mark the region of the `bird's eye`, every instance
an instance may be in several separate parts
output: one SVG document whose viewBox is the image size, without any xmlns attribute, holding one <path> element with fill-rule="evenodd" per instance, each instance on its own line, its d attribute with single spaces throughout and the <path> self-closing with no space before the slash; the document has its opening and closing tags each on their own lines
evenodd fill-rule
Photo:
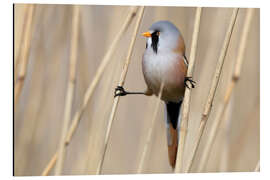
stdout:
<svg viewBox="0 0 270 180">
<path fill-rule="evenodd" d="M 160 36 L 160 31 L 157 30 L 153 32 L 152 35 L 153 36 Z"/>
</svg>

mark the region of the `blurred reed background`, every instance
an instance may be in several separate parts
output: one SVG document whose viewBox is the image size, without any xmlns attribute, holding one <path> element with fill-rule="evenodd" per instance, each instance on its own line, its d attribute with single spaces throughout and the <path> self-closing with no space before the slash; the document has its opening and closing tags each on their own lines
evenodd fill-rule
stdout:
<svg viewBox="0 0 270 180">
<path fill-rule="evenodd" d="M 130 90 L 144 90 L 146 86 L 143 77 L 141 66 L 142 55 L 145 47 L 145 39 L 139 35 L 148 29 L 153 22 L 160 20 L 168 20 L 174 23 L 181 31 L 185 40 L 187 58 L 190 55 L 196 8 L 190 7 L 145 7 L 144 14 L 141 9 L 124 6 L 99 6 L 85 5 L 81 6 L 63 5 L 35 5 L 15 4 L 14 41 L 15 118 L 14 116 L 15 176 L 48 175 L 123 174 L 134 173 L 173 173 L 168 160 L 163 105 L 156 97 L 134 96 L 121 97 L 117 100 L 113 98 L 114 88 L 118 85 L 121 72 L 123 78 L 123 68 L 131 47 L 131 56 L 124 87 Z M 249 19 L 250 27 L 244 25 L 250 9 L 239 8 L 229 43 L 209 118 L 192 165 L 188 171 L 183 170 L 179 172 L 213 172 L 254 171 L 259 169 L 260 149 L 260 40 L 260 16 L 259 9 L 253 9 Z M 202 8 L 197 45 L 193 78 L 197 83 L 196 88 L 191 91 L 190 107 L 187 136 L 184 147 L 183 162 L 183 169 L 187 169 L 197 138 L 198 130 L 217 64 L 233 11 L 233 8 Z M 224 98 L 232 79 L 239 53 L 243 54 L 240 79 L 234 85 L 228 103 L 216 132 L 211 134 L 214 125 L 218 120 L 219 109 L 224 105 Z M 210 155 L 206 163 L 202 164 L 205 149 L 211 137 L 215 137 L 210 149 L 206 150 Z M 114 119 L 111 116 L 114 103 L 116 104 Z M 247 32 L 246 42 L 240 39 Z M 69 140 L 65 139 L 68 132 L 70 136 Z M 133 39 L 134 31 L 138 36 Z M 131 38 L 135 44 L 132 48 Z"/>
</svg>

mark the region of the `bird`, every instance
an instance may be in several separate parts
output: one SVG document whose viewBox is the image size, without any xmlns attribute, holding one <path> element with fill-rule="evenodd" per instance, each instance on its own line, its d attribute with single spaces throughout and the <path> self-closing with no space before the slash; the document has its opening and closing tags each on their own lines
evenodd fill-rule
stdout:
<svg viewBox="0 0 270 180">
<path fill-rule="evenodd" d="M 175 168 L 178 146 L 180 127 L 180 111 L 183 100 L 186 87 L 190 88 L 194 88 L 196 82 L 192 80 L 192 77 L 187 77 L 188 61 L 185 54 L 185 44 L 184 39 L 180 31 L 172 22 L 165 20 L 155 22 L 151 25 L 147 32 L 142 33 L 142 36 L 146 37 L 146 47 L 142 59 L 142 69 L 147 88 L 144 92 L 134 92 L 126 91 L 122 86 L 118 86 L 115 88 L 114 97 L 132 94 L 142 94 L 148 96 L 154 95 L 158 97 L 159 93 L 161 92 L 160 100 L 164 101 L 165 111 L 165 121 L 167 134 L 168 154 L 169 162 L 173 170 Z M 187 81 L 191 82 L 188 85 Z"/>
</svg>

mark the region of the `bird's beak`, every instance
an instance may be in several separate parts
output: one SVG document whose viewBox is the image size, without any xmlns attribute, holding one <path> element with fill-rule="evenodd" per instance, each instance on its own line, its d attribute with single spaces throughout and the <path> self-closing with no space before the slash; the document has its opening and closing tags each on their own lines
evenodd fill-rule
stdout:
<svg viewBox="0 0 270 180">
<path fill-rule="evenodd" d="M 151 37 L 151 33 L 149 32 L 145 32 L 141 34 L 143 35 L 141 36 L 150 37 Z"/>
</svg>

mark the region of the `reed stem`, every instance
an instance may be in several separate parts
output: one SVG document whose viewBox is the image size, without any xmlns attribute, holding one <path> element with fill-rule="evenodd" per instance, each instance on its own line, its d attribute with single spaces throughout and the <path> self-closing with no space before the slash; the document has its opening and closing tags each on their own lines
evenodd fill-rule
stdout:
<svg viewBox="0 0 270 180">
<path fill-rule="evenodd" d="M 213 77 L 213 78 L 209 93 L 204 109 L 200 123 L 197 137 L 195 143 L 195 145 L 193 149 L 191 154 L 191 158 L 188 164 L 186 172 L 190 172 L 192 166 L 194 162 L 195 155 L 197 154 L 198 148 L 201 141 L 201 138 L 205 128 L 206 123 L 210 114 L 212 106 L 212 104 L 216 91 L 217 87 L 220 77 L 225 58 L 229 44 L 233 30 L 236 20 L 239 8 L 234 8 L 233 11 L 228 29 L 226 33 L 223 45 L 221 51 L 220 56 L 217 63 L 215 73 Z"/>
<path fill-rule="evenodd" d="M 186 88 L 184 97 L 183 106 L 182 117 L 180 129 L 180 136 L 178 144 L 177 156 L 175 169 L 175 173 L 179 173 L 182 171 L 183 165 L 183 158 L 185 142 L 187 133 L 188 125 L 188 117 L 190 106 L 191 90 L 192 89 Z M 190 61 L 188 66 L 187 77 L 192 77 L 195 64 L 196 52 L 197 49 L 198 37 L 200 26 L 201 13 L 202 9 L 203 8 L 199 7 L 196 10 L 195 18 L 194 23 L 194 31 L 192 37 L 191 49 L 190 54 Z M 191 84 L 187 84 L 190 86 L 191 88 Z"/>
<path fill-rule="evenodd" d="M 29 20 L 29 13 L 31 10 L 29 11 L 29 8 L 31 8 L 31 5 L 24 5 L 24 10 L 22 14 L 21 14 L 23 18 L 22 17 L 23 23 L 22 31 L 21 35 L 18 37 L 16 36 L 20 33 L 15 32 L 14 41 L 15 39 L 14 60 L 14 83 L 17 79 L 18 67 L 22 58 L 19 57 L 21 56 L 25 41 L 26 36 L 27 38 L 27 33 L 25 32 L 28 32 L 30 28 L 29 27 L 28 18 Z M 21 29 L 16 27 L 16 22 L 14 26 L 15 31 L 19 31 Z M 15 6 L 15 22 L 16 20 L 16 8 L 19 8 Z M 16 46 L 17 42 L 19 45 L 17 49 L 16 50 Z M 16 30 L 17 29 L 19 30 Z M 20 40 L 19 38 L 20 37 Z"/>
<path fill-rule="evenodd" d="M 59 149 L 58 158 L 56 162 L 55 173 L 55 175 L 61 175 L 63 167 L 64 160 L 65 154 L 65 138 L 68 131 L 68 127 L 71 117 L 71 111 L 74 93 L 76 74 L 77 61 L 78 47 L 79 25 L 80 7 L 75 5 L 72 10 L 73 12 L 72 21 L 71 42 L 71 46 L 69 70 L 69 77 L 67 90 L 66 95 L 66 99 L 64 113 L 63 126 L 61 134 L 61 137 L 59 145 Z"/>
<path fill-rule="evenodd" d="M 31 4 L 26 6 L 26 11 L 25 11 L 27 14 L 25 20 L 26 20 L 24 30 L 23 38 L 21 48 L 20 46 L 21 51 L 20 55 L 16 61 L 15 64 L 15 71 L 14 78 L 16 79 L 15 83 L 14 98 L 14 102 L 15 108 L 16 110 L 16 105 L 18 101 L 19 97 L 21 93 L 25 78 L 26 78 L 28 62 L 29 60 L 30 48 L 31 44 L 31 40 L 33 29 L 33 21 L 34 15 L 35 5 Z M 18 78 L 17 76 L 18 73 Z"/>
<path fill-rule="evenodd" d="M 135 16 L 137 11 L 137 7 L 132 7 L 130 10 L 130 12 L 126 20 L 118 33 L 115 38 L 106 54 L 103 59 L 92 82 L 91 83 L 88 87 L 84 96 L 83 103 L 81 107 L 77 110 L 73 118 L 71 126 L 66 138 L 66 143 L 67 145 L 70 141 L 78 125 L 80 119 L 87 105 L 90 100 L 95 89 L 105 69 L 110 61 L 113 54 L 114 53 L 118 43 L 123 34 L 127 29 L 131 22 Z"/>
<path fill-rule="evenodd" d="M 56 162 L 58 156 L 58 152 L 56 153 L 55 153 L 50 161 L 46 167 L 43 171 L 41 175 L 42 176 L 47 176 L 52 168 L 53 168 Z"/>
<path fill-rule="evenodd" d="M 71 126 L 70 127 L 66 135 L 65 144 L 65 148 L 68 146 L 77 128 L 82 115 L 87 105 L 90 100 L 93 93 L 100 79 L 114 52 L 115 52 L 116 46 L 120 40 L 120 39 L 129 26 L 131 22 L 134 18 L 136 14 L 138 8 L 136 7 L 131 7 L 128 15 L 124 23 L 121 27 L 118 33 L 115 37 L 109 49 L 102 60 L 101 64 L 99 66 L 96 74 L 93 80 L 89 86 L 88 87 L 84 96 L 83 103 L 81 107 L 77 110 L 72 120 Z M 58 150 L 53 156 L 42 173 L 42 175 L 46 176 L 51 170 L 54 166 L 57 158 L 58 158 Z"/>
<path fill-rule="evenodd" d="M 133 51 L 136 38 L 139 27 L 143 16 L 144 10 L 144 6 L 140 8 L 140 9 L 135 27 L 135 29 L 131 37 L 131 42 L 128 51 L 126 60 L 120 78 L 118 85 L 119 86 L 123 86 L 126 76 L 130 62 L 131 56 Z M 114 98 L 112 109 L 110 115 L 110 116 L 106 130 L 105 138 L 104 143 L 104 147 L 102 151 L 102 155 L 99 163 L 98 166 L 96 173 L 100 175 L 103 164 L 107 148 L 109 136 L 110 136 L 111 129 L 113 121 L 118 104 L 119 100 L 119 96 L 118 96 Z"/>
<path fill-rule="evenodd" d="M 220 127 L 224 114 L 230 101 L 231 96 L 235 86 L 237 84 L 238 80 L 240 77 L 241 69 L 244 58 L 244 54 L 246 46 L 246 42 L 248 37 L 248 34 L 253 13 L 254 9 L 248 9 L 247 12 L 244 23 L 242 36 L 241 36 L 238 54 L 236 60 L 236 62 L 234 72 L 232 76 L 231 81 L 227 88 L 222 104 L 219 107 L 217 114 L 216 119 L 213 124 L 211 129 L 210 132 L 208 139 L 207 139 L 205 147 L 202 152 L 202 158 L 199 164 L 199 172 L 203 171 L 209 158 L 210 153 L 215 140 L 216 134 L 217 136 L 217 131 Z"/>
<path fill-rule="evenodd" d="M 146 142 L 143 149 L 142 156 L 141 156 L 139 164 L 137 173 L 142 173 L 143 167 L 145 163 L 146 154 L 148 153 L 149 149 L 149 145 L 153 135 L 153 130 L 157 117 L 160 104 L 160 101 L 162 93 L 164 87 L 164 83 L 162 83 L 160 89 L 159 93 L 158 98 L 156 101 L 153 117 L 151 122 L 149 130 L 147 135 Z"/>
</svg>

